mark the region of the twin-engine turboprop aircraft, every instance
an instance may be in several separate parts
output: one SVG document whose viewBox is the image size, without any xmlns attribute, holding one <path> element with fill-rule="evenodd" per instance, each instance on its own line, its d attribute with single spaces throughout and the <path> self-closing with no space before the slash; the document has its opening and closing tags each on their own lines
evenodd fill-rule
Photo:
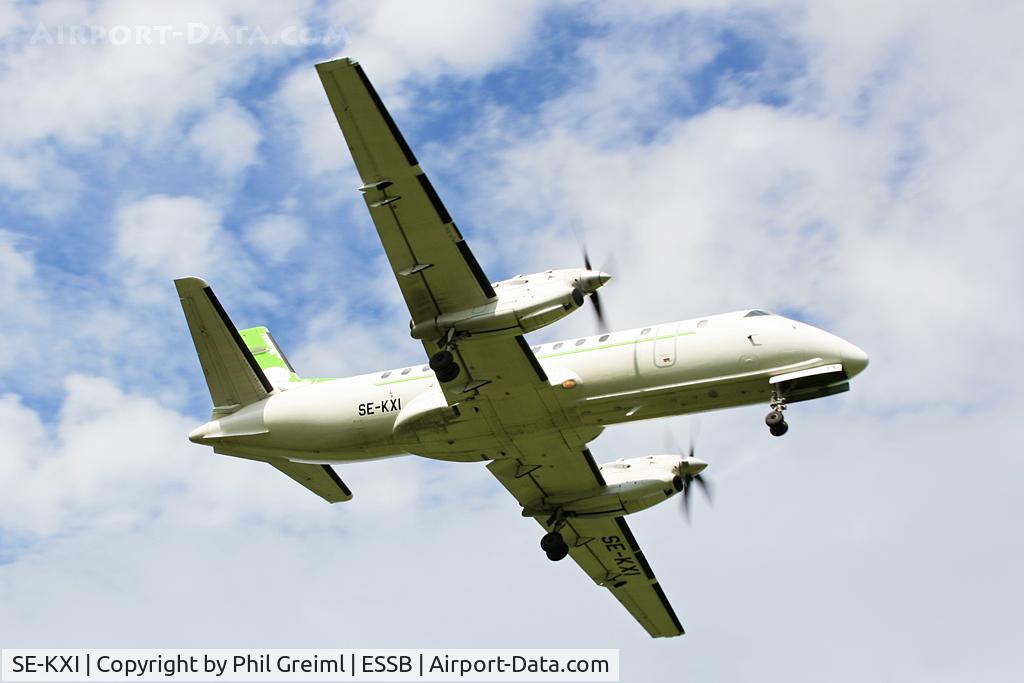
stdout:
<svg viewBox="0 0 1024 683">
<path fill-rule="evenodd" d="M 760 310 L 748 310 L 533 346 L 522 335 L 550 324 L 580 308 L 611 276 L 589 268 L 545 271 L 491 284 L 359 64 L 343 58 L 316 66 L 361 178 L 361 191 L 411 315 L 411 335 L 423 343 L 428 363 L 341 379 L 300 379 L 265 327 L 237 331 L 207 283 L 191 276 L 175 282 L 214 404 L 211 419 L 188 435 L 193 442 L 212 446 L 217 453 L 266 462 L 330 502 L 351 500 L 352 493 L 328 463 L 376 458 L 406 453 L 459 462 L 481 461 L 546 531 L 540 545 L 552 561 L 571 556 L 597 584 L 608 588 L 653 637 L 676 636 L 684 631 L 623 517 L 704 484 L 700 474 L 707 464 L 686 454 L 649 455 L 597 465 L 587 446 L 607 425 L 763 402 L 772 406 L 765 423 L 777 437 L 789 428 L 782 414 L 787 404 L 843 392 L 869 361 L 858 347 L 820 329 Z"/>
</svg>

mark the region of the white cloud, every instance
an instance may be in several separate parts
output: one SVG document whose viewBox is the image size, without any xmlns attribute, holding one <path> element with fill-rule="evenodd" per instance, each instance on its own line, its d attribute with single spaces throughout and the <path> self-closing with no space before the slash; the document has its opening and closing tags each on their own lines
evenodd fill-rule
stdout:
<svg viewBox="0 0 1024 683">
<path fill-rule="evenodd" d="M 22 285 L 34 276 L 34 265 L 30 259 L 14 248 L 15 236 L 6 231 L 0 229 L 0 292 L 4 301 L 12 301 L 22 294 L 21 289 Z"/>
<path fill-rule="evenodd" d="M 188 423 L 158 406 L 151 398 L 125 396 L 107 380 L 71 375 L 66 382 L 67 396 L 54 437 L 47 435 L 37 414 L 22 405 L 15 396 L 6 395 L 0 405 L 0 420 L 8 426 L 14 438 L 4 455 L 4 467 L 21 475 L 2 479 L 4 505 L 0 510 L 0 524 L 7 533 L 34 535 L 65 532 L 78 527 L 119 528 L 140 523 L 151 514 L 159 488 L 172 485 L 185 473 L 180 436 Z M 161 471 L 167 476 L 163 481 L 152 474 Z M 118 496 L 110 496 L 112 489 L 120 492 Z"/>
<path fill-rule="evenodd" d="M 217 238 L 222 237 L 221 211 L 204 200 L 188 196 L 171 197 L 164 195 L 151 195 L 119 209 L 115 223 L 116 255 L 128 265 L 165 279 L 207 271 L 213 261 L 222 253 L 223 248 Z"/>
<path fill-rule="evenodd" d="M 218 112 L 216 107 L 229 93 L 244 88 L 250 78 L 278 62 L 294 57 L 295 50 L 262 43 L 239 41 L 230 45 L 190 42 L 184 38 L 142 38 L 123 44 L 86 39 L 93 26 L 105 32 L 118 27 L 168 27 L 186 37 L 190 24 L 214 28 L 257 27 L 273 39 L 290 27 L 302 27 L 310 2 L 257 6 L 235 0 L 216 2 L 185 2 L 156 6 L 115 0 L 85 5 L 53 1 L 19 7 L 20 11 L 0 17 L 11 22 L 3 29 L 8 35 L 0 81 L 0 97 L 9 103 L 0 113 L 0 181 L 16 190 L 21 209 L 53 218 L 74 203 L 81 183 L 74 163 L 63 155 L 79 153 L 94 154 L 107 166 L 131 166 L 141 157 L 163 158 L 181 142 L 186 124 L 198 118 L 200 122 L 191 132 L 191 142 L 203 146 L 205 158 L 226 173 L 239 171 L 254 161 L 259 135 L 253 118 L 237 107 Z M 41 26 L 51 39 L 32 41 Z M 82 37 L 70 39 L 72 30 L 79 31 Z"/>
<path fill-rule="evenodd" d="M 296 167 L 312 175 L 345 168 L 354 168 L 339 127 L 329 105 L 321 83 L 312 65 L 303 65 L 288 75 L 274 97 L 275 107 L 291 130 L 291 134 L 297 139 Z"/>
<path fill-rule="evenodd" d="M 532 0 L 512 4 L 443 2 L 413 3 L 389 0 L 371 4 L 343 3 L 335 6 L 331 15 L 333 23 L 346 27 L 348 38 L 341 52 L 363 64 L 391 112 L 400 112 L 409 105 L 408 95 L 396 85 L 404 79 L 420 84 L 443 75 L 477 77 L 501 65 L 520 59 L 533 38 L 532 31 L 539 19 L 543 4 Z M 350 168 L 351 159 L 318 77 L 311 65 L 301 65 L 287 77 L 275 97 L 277 109 L 282 112 L 299 143 L 297 167 L 313 175 Z"/>
<path fill-rule="evenodd" d="M 3 303 L 0 307 L 0 349 L 5 350 L 0 356 L 0 373 L 21 373 L 33 370 L 37 361 L 44 360 L 49 350 L 41 348 L 38 342 L 52 323 L 54 310 L 41 291 L 42 285 L 37 276 L 37 269 L 33 254 L 25 247 L 32 242 L 0 228 L 0 299 Z M 50 351 L 58 347 L 54 344 Z"/>
<path fill-rule="evenodd" d="M 405 78 L 430 79 L 443 73 L 470 76 L 482 75 L 498 66 L 523 58 L 545 4 L 531 0 L 514 3 L 463 3 L 453 0 L 409 4 L 398 0 L 386 0 L 370 5 L 343 5 L 342 19 L 349 28 L 349 39 L 344 49 L 362 62 L 372 75 L 375 84 L 386 91 Z"/>
<path fill-rule="evenodd" d="M 47 430 L 38 414 L 13 394 L 0 395 L 0 424 L 8 435 L 0 476 L 0 531 L 30 540 L 71 531 L 87 533 L 118 533 L 143 528 L 157 518 L 167 516 L 193 524 L 233 525 L 242 519 L 309 531 L 318 524 L 333 524 L 319 513 L 327 504 L 266 465 L 212 454 L 211 450 L 188 443 L 186 436 L 198 421 L 162 406 L 153 397 L 126 392 L 106 378 L 75 374 L 67 376 L 59 417 L 52 431 Z M 386 467 L 376 470 L 375 491 L 408 487 L 407 480 L 423 476 L 414 462 L 388 472 Z M 388 507 L 390 499 L 374 502 L 371 497 L 354 515 L 367 516 L 380 505 Z"/>
<path fill-rule="evenodd" d="M 0 115 L 3 141 L 21 144 L 49 137 L 71 145 L 91 145 L 107 134 L 151 145 L 177 133 L 181 118 L 189 112 L 210 110 L 224 89 L 241 88 L 262 65 L 289 56 L 288 50 L 273 50 L 261 43 L 228 45 L 190 44 L 186 39 L 142 40 L 119 44 L 108 42 L 73 44 L 71 40 L 32 44 L 29 32 L 24 42 L 8 55 L 7 67 L 0 79 L 0 90 L 12 103 Z M 189 23 L 214 27 L 257 26 L 273 35 L 287 24 L 301 25 L 306 3 L 264 9 L 231 0 L 217 3 L 186 2 L 150 7 L 122 1 L 85 5 L 51 2 L 32 7 L 23 17 L 23 31 L 41 24 L 53 33 L 61 26 L 95 26 L 108 30 L 116 26 L 170 26 L 186 35 Z"/>
<path fill-rule="evenodd" d="M 305 223 L 294 215 L 282 214 L 269 214 L 261 218 L 247 228 L 245 234 L 246 238 L 266 259 L 275 264 L 280 264 L 287 260 L 295 249 L 306 241 L 307 235 Z"/>
<path fill-rule="evenodd" d="M 235 175 L 258 161 L 258 147 L 262 137 L 259 125 L 255 118 L 233 100 L 228 99 L 218 103 L 213 110 L 191 128 L 188 134 L 189 143 L 196 149 L 200 157 L 217 168 L 224 175 Z"/>
</svg>

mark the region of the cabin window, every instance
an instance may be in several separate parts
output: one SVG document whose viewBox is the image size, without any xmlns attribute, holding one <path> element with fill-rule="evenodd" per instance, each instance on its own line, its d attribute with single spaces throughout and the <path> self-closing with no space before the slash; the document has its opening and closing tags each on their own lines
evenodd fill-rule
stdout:
<svg viewBox="0 0 1024 683">
<path fill-rule="evenodd" d="M 427 372 L 429 369 L 429 365 L 424 365 L 420 370 L 420 372 Z"/>
<path fill-rule="evenodd" d="M 598 341 L 601 342 L 602 342 L 606 341 L 609 337 L 611 335 L 607 334 L 603 334 L 605 335 L 600 336 Z"/>
<path fill-rule="evenodd" d="M 699 321 L 696 326 L 699 329 L 705 328 L 709 322 L 705 319 Z"/>
<path fill-rule="evenodd" d="M 650 332 L 651 328 L 649 327 L 647 327 L 642 329 L 640 334 L 642 335 L 646 335 Z"/>
<path fill-rule="evenodd" d="M 401 374 L 404 375 L 406 375 L 410 373 L 412 368 L 407 368 L 403 370 L 402 370 Z"/>
<path fill-rule="evenodd" d="M 554 343 L 553 350 L 556 350 L 562 347 L 563 346 L 563 342 L 559 342 L 555 344 Z"/>
<path fill-rule="evenodd" d="M 381 379 L 383 379 L 387 378 L 392 374 L 391 371 L 386 371 L 381 375 Z"/>
<path fill-rule="evenodd" d="M 582 339 L 578 339 L 575 343 L 575 346 L 580 346 L 584 344 L 586 340 L 585 338 L 580 338 Z"/>
<path fill-rule="evenodd" d="M 535 346 L 530 349 L 535 353 L 539 352 L 541 348 L 541 346 Z"/>
</svg>

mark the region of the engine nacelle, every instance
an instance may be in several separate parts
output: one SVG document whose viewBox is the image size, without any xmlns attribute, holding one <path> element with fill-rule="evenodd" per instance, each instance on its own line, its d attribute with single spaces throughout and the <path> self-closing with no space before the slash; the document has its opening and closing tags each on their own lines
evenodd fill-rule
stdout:
<svg viewBox="0 0 1024 683">
<path fill-rule="evenodd" d="M 441 339 L 452 329 L 458 335 L 518 335 L 533 331 L 557 321 L 583 305 L 586 295 L 592 293 L 611 278 L 607 273 L 582 269 L 564 269 L 519 276 L 493 284 L 496 298 L 486 304 L 470 309 L 445 314 L 411 326 L 411 337 L 418 339 Z"/>
<path fill-rule="evenodd" d="M 545 510 L 559 507 L 571 516 L 619 516 L 639 511 L 653 506 L 671 497 L 682 490 L 684 477 L 698 475 L 708 464 L 694 457 L 674 455 L 652 455 L 636 458 L 618 460 L 598 466 L 607 485 L 584 494 L 567 497 L 553 497 L 544 500 Z M 541 511 L 526 510 L 523 514 L 528 516 L 541 515 Z"/>
</svg>

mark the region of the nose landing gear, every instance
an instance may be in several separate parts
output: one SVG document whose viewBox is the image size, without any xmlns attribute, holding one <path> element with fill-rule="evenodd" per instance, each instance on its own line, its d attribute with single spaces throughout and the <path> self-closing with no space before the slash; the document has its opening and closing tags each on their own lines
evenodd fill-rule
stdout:
<svg viewBox="0 0 1024 683">
<path fill-rule="evenodd" d="M 779 390 L 777 385 L 773 390 L 771 405 L 771 411 L 765 417 L 765 423 L 768 427 L 771 434 L 777 437 L 781 436 L 787 433 L 789 426 L 785 419 L 782 411 L 786 408 L 785 399 Z"/>
</svg>

